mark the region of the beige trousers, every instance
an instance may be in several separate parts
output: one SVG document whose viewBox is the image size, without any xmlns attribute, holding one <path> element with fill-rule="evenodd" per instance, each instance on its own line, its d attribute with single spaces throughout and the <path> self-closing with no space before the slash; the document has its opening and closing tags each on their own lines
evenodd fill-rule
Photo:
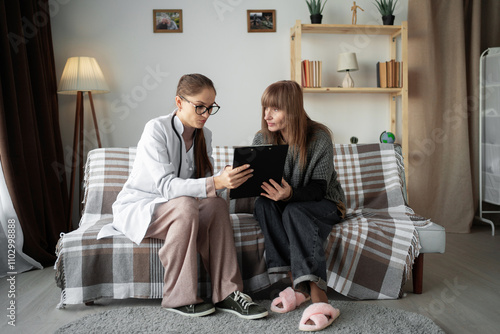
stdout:
<svg viewBox="0 0 500 334">
<path fill-rule="evenodd" d="M 188 197 L 181 197 L 169 201 L 156 207 L 151 223 L 146 233 L 146 237 L 161 239 L 165 241 L 159 252 L 159 258 L 165 270 L 162 307 L 176 307 L 199 303 L 203 301 L 197 294 L 198 284 L 198 273 L 197 256 L 199 252 L 203 264 L 211 279 L 213 303 L 217 303 L 236 290 L 243 291 L 243 285 L 237 259 L 233 233 L 226 202 L 223 198 L 213 197 L 199 199 Z"/>
</svg>

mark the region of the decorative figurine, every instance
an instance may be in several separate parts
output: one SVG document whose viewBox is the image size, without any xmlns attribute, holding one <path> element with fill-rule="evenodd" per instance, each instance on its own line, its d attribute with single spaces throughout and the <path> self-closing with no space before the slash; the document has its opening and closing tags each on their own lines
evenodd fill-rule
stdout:
<svg viewBox="0 0 500 334">
<path fill-rule="evenodd" d="M 357 24 L 357 10 L 358 8 L 364 11 L 361 7 L 356 5 L 356 1 L 353 1 L 353 7 L 352 5 L 351 10 L 353 13 L 352 20 L 352 24 L 355 25 Z"/>
</svg>

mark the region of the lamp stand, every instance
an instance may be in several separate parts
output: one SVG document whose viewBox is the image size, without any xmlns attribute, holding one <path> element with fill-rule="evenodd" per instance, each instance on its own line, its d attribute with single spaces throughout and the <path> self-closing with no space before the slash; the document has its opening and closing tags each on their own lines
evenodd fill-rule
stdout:
<svg viewBox="0 0 500 334">
<path fill-rule="evenodd" d="M 73 205 L 75 182 L 75 171 L 77 163 L 77 153 L 79 156 L 79 161 L 80 165 L 79 172 L 79 208 L 81 212 L 81 189 L 84 165 L 83 164 L 83 154 L 84 142 L 83 138 L 84 130 L 83 132 L 84 124 L 84 91 L 77 91 L 77 99 L 75 117 L 73 144 L 73 154 L 71 172 L 70 199 L 70 208 L 68 226 L 68 231 L 72 230 L 72 223 Z M 102 148 L 99 131 L 92 97 L 92 93 L 88 91 L 89 98 L 91 107 L 94 125 L 99 148 Z"/>
<path fill-rule="evenodd" d="M 343 81 L 342 86 L 344 88 L 353 88 L 354 86 L 354 82 L 351 76 L 350 75 L 349 71 L 347 69 L 346 74 L 346 75 Z"/>
</svg>

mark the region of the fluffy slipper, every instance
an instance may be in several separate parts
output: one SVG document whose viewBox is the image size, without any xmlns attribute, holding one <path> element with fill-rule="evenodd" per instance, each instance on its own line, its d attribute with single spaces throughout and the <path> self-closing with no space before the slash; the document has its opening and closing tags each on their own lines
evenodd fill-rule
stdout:
<svg viewBox="0 0 500 334">
<path fill-rule="evenodd" d="M 340 311 L 329 304 L 325 303 L 314 303 L 305 309 L 299 324 L 299 329 L 303 331 L 318 331 L 323 329 L 327 327 L 332 324 L 335 319 L 340 315 Z M 310 319 L 314 324 L 312 325 L 306 324 Z"/>
<path fill-rule="evenodd" d="M 310 298 L 299 292 L 297 292 L 290 287 L 286 288 L 286 289 L 279 293 L 279 297 L 276 297 L 273 301 L 271 305 L 271 311 L 278 313 L 286 313 L 293 310 L 301 304 L 306 301 L 310 299 Z M 282 304 L 282 307 L 278 307 L 279 304 Z"/>
</svg>

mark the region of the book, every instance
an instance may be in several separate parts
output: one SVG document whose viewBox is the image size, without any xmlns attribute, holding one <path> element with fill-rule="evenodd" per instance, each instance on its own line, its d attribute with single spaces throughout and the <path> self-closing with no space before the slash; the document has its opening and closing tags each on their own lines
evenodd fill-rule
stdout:
<svg viewBox="0 0 500 334">
<path fill-rule="evenodd" d="M 402 71 L 401 69 L 402 63 L 393 59 L 389 61 L 383 62 L 377 62 L 376 67 L 377 83 L 377 87 L 382 88 L 402 88 L 402 80 L 401 75 Z"/>
<path fill-rule="evenodd" d="M 387 87 L 390 88 L 394 88 L 395 86 L 394 84 L 395 60 L 393 60 L 393 59 L 388 62 L 387 63 Z"/>
<path fill-rule="evenodd" d="M 286 156 L 288 151 L 288 145 L 260 145 L 256 146 L 234 147 L 233 168 L 249 163 L 253 171 L 253 176 L 237 188 L 231 189 L 229 194 L 231 199 L 260 196 L 259 195 L 265 191 L 261 188 L 262 182 L 267 182 L 271 179 L 281 184 Z"/>
<path fill-rule="evenodd" d="M 396 65 L 396 86 L 397 88 L 401 88 L 402 87 L 401 74 L 401 62 L 398 62 L 397 60 Z"/>
<path fill-rule="evenodd" d="M 301 85 L 304 86 L 305 86 L 305 67 L 304 69 L 305 63 L 303 62 L 301 62 L 300 68 L 301 72 Z"/>
<path fill-rule="evenodd" d="M 318 69 L 319 76 L 319 80 L 318 87 L 322 87 L 322 61 L 319 61 L 319 71 Z"/>
<path fill-rule="evenodd" d="M 309 60 L 305 60 L 303 61 L 304 67 L 304 87 L 309 87 Z"/>
<path fill-rule="evenodd" d="M 381 87 L 380 80 L 380 62 L 377 62 L 376 67 L 376 79 L 377 87 L 379 88 Z"/>
<path fill-rule="evenodd" d="M 379 62 L 380 81 L 380 87 L 383 88 L 387 88 L 387 62 Z"/>
<path fill-rule="evenodd" d="M 317 88 L 322 86 L 322 73 L 321 75 L 322 67 L 322 61 L 312 60 L 303 60 L 301 63 L 301 82 L 303 87 L 308 88 L 312 87 Z"/>
</svg>

